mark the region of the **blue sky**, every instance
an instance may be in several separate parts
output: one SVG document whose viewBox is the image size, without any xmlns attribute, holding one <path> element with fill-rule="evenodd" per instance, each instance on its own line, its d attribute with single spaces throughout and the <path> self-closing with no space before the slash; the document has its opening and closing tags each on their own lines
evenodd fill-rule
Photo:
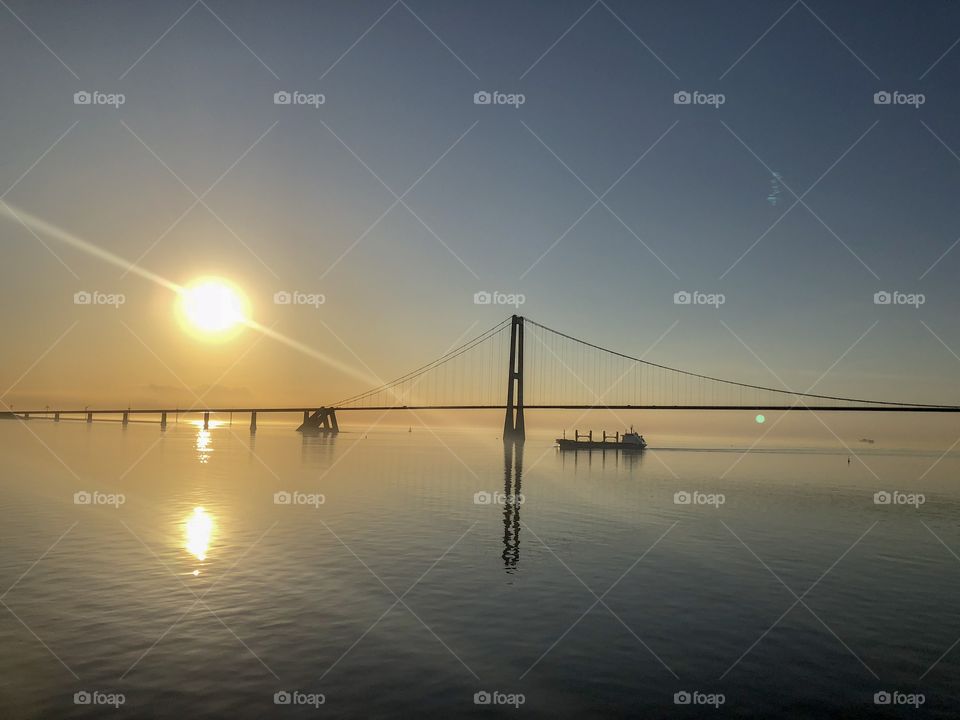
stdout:
<svg viewBox="0 0 960 720">
<path fill-rule="evenodd" d="M 818 386 L 822 390 L 912 401 L 957 402 L 959 249 L 942 256 L 960 236 L 958 96 L 960 9 L 955 3 L 859 2 L 428 2 L 206 3 L 12 3 L 0 12 L 0 61 L 4 62 L 0 186 L 4 201 L 179 283 L 210 272 L 228 277 L 248 292 L 256 319 L 348 363 L 360 358 L 378 375 L 391 378 L 443 352 L 475 322 L 479 332 L 513 309 L 473 305 L 478 289 L 525 294 L 523 313 L 564 331 L 637 355 L 675 323 L 650 360 L 748 382 L 777 383 L 744 343 L 792 387 L 807 387 L 867 333 Z M 247 335 L 214 347 L 184 336 L 172 319 L 169 292 L 46 237 L 49 251 L 19 223 L 3 222 L 3 287 L 7 348 L 0 369 L 9 386 L 76 320 L 76 326 L 17 385 L 6 401 L 148 399 L 158 386 L 219 384 L 220 400 L 292 402 L 306 394 L 326 402 L 362 389 L 362 382 L 287 347 Z M 71 296 L 81 289 L 123 293 L 128 301 L 117 310 L 74 306 Z M 275 306 L 272 296 L 282 289 L 325 294 L 321 308 Z M 673 304 L 680 290 L 724 294 L 721 308 Z M 874 292 L 923 293 L 922 307 L 875 305 Z M 76 91 L 124 94 L 121 107 L 75 105 Z M 478 91 L 522 93 L 522 106 L 474 104 Z M 321 106 L 274 104 L 277 91 L 324 94 Z M 674 104 L 679 91 L 723 94 L 722 106 Z M 880 91 L 923 94 L 922 106 L 874 104 Z M 771 173 L 779 173 L 780 195 L 770 204 Z"/>
</svg>

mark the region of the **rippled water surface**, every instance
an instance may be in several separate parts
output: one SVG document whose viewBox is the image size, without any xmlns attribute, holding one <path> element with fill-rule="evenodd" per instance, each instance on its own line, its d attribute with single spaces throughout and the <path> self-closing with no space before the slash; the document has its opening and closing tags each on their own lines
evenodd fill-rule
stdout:
<svg viewBox="0 0 960 720">
<path fill-rule="evenodd" d="M 153 424 L 36 422 L 0 424 L 0 510 L 0 717 L 452 717 L 465 716 L 610 717 L 715 714 L 742 717 L 900 715 L 914 710 L 873 704 L 875 692 L 923 693 L 922 715 L 955 717 L 960 710 L 960 550 L 958 458 L 935 453 L 873 452 L 848 464 L 846 454 L 795 451 L 753 453 L 650 450 L 641 458 L 559 453 L 548 439 L 529 439 L 517 457 L 490 433 L 377 432 L 305 437 L 286 427 L 262 427 L 253 438 L 242 423 L 203 430 L 189 423 L 171 424 L 164 434 Z M 74 703 L 75 692 L 123 694 L 120 709 Z M 720 709 L 675 704 L 675 693 L 723 694 Z M 476 692 L 522 695 L 522 707 L 475 705 Z M 299 690 L 298 702 L 323 699 L 321 707 L 274 704 L 274 694 Z M 898 491 L 918 504 L 876 504 L 877 491 Z"/>
</svg>

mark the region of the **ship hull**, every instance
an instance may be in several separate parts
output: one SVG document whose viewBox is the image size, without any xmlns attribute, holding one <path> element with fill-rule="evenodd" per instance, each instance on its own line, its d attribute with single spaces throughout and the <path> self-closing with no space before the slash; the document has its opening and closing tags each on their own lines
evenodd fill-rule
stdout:
<svg viewBox="0 0 960 720">
<path fill-rule="evenodd" d="M 646 448 L 646 444 L 630 444 L 613 441 L 578 441 L 558 438 L 557 443 L 560 450 L 572 450 L 576 451 L 585 450 L 611 450 L 629 452 L 641 452 Z"/>
</svg>

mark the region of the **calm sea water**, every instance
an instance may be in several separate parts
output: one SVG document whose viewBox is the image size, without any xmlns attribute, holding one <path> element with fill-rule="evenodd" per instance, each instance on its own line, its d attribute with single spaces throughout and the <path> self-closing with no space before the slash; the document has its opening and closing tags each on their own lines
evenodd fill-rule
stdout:
<svg viewBox="0 0 960 720">
<path fill-rule="evenodd" d="M 902 702 L 920 702 L 923 716 L 955 717 L 960 711 L 960 488 L 956 455 L 869 452 L 848 464 L 846 453 L 650 450 L 641 458 L 560 454 L 547 439 L 529 439 L 518 458 L 491 434 L 404 432 L 344 433 L 334 438 L 301 436 L 289 428 L 263 426 L 253 438 L 242 424 L 203 431 L 195 426 L 94 423 L 0 422 L 0 717 L 16 718 L 81 717 L 623 717 L 647 715 L 767 717 L 902 716 L 917 712 Z M 889 504 L 875 502 L 876 492 L 899 492 Z M 874 694 L 887 692 L 894 703 L 876 706 Z M 475 704 L 476 693 L 491 693 L 491 705 Z M 89 693 L 90 705 L 76 704 L 75 693 Z"/>
</svg>

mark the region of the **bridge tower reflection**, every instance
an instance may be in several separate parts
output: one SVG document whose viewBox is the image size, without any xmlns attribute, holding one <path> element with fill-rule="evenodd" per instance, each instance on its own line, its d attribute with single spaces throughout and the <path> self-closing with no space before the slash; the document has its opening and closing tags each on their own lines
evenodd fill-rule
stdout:
<svg viewBox="0 0 960 720">
<path fill-rule="evenodd" d="M 512 574 L 517 571 L 520 558 L 520 509 L 523 499 L 521 492 L 521 486 L 524 442 L 504 442 L 504 499 L 503 522 L 504 528 L 502 557 L 507 574 Z"/>
</svg>

